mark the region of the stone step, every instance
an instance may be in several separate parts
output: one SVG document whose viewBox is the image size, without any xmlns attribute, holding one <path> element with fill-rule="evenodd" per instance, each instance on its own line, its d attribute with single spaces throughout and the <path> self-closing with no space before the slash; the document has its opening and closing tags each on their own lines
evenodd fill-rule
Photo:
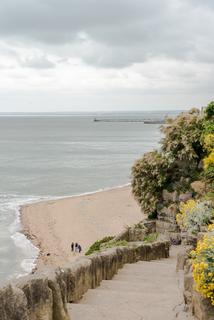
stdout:
<svg viewBox="0 0 214 320">
<path fill-rule="evenodd" d="M 135 274 L 134 272 L 130 274 L 131 273 L 120 273 L 116 275 L 115 275 L 113 279 L 116 281 L 119 280 L 124 281 L 128 281 L 132 282 L 133 281 L 142 282 L 145 280 L 150 278 L 150 281 L 156 282 L 164 284 L 168 281 L 170 281 L 173 283 L 174 280 L 175 282 L 175 275 L 166 273 L 164 274 L 162 274 L 162 273 L 158 275 L 158 271 L 157 269 L 156 273 L 153 271 L 149 273 Z M 163 278 L 163 279 L 161 278 L 162 276 Z"/>
<path fill-rule="evenodd" d="M 178 320 L 193 319 L 182 310 L 176 313 L 175 310 L 169 308 L 162 305 L 152 305 L 143 306 L 143 308 L 141 303 L 129 304 L 126 302 L 123 304 L 113 306 L 109 305 L 105 305 L 73 304 L 69 305 L 69 312 L 71 320 L 102 320 L 106 319 L 111 320 L 158 320 Z"/>
<path fill-rule="evenodd" d="M 152 261 L 151 262 L 147 261 L 140 261 L 134 264 L 127 264 L 121 269 L 119 270 L 124 270 L 135 269 L 137 270 L 142 268 L 145 269 L 156 268 L 154 269 L 159 268 L 160 270 L 171 269 L 173 270 L 175 268 L 172 268 L 171 264 L 170 264 L 165 261 L 164 262 L 160 261 L 156 262 Z M 174 266 L 174 263 L 173 264 Z"/>
<path fill-rule="evenodd" d="M 97 306 L 85 304 L 84 305 L 80 304 L 73 304 L 69 306 L 71 320 L 101 320 L 105 319 L 112 320 L 119 320 L 117 319 L 126 320 L 141 320 L 142 316 L 132 311 L 129 307 L 125 306 L 121 307 L 115 309 L 110 306 L 106 306 L 100 305 Z"/>
<path fill-rule="evenodd" d="M 136 277 L 141 277 L 141 275 L 144 279 L 146 277 L 155 278 L 159 278 L 163 277 L 165 278 L 176 277 L 176 272 L 174 266 L 172 267 L 168 265 L 158 264 L 154 264 L 147 262 L 148 263 L 144 263 L 133 265 L 128 265 L 124 267 L 125 268 L 119 270 L 115 278 L 115 280 L 117 276 L 125 276 L 129 275 L 130 276 L 134 275 Z"/>
<path fill-rule="evenodd" d="M 158 282 L 154 282 L 147 278 L 146 278 L 142 281 L 133 281 L 111 280 L 105 280 L 101 283 L 100 287 L 97 287 L 96 290 L 111 289 L 115 291 L 121 291 L 126 292 L 124 291 L 141 292 L 145 291 L 148 292 L 154 292 L 160 290 L 160 285 L 161 287 L 161 292 L 169 292 L 173 294 L 175 293 L 173 292 L 177 292 L 177 288 L 175 288 L 174 283 L 173 281 L 167 283 L 167 285 L 162 285 Z"/>
<path fill-rule="evenodd" d="M 174 264 L 174 260 L 172 260 L 169 258 L 165 259 L 155 260 L 143 261 L 139 261 L 135 263 L 129 263 L 125 264 L 123 268 L 126 267 L 131 266 L 135 266 L 145 264 L 149 264 L 153 265 L 151 264 L 158 265 L 165 265 Z"/>
<path fill-rule="evenodd" d="M 149 266 L 142 266 L 144 267 L 129 269 L 125 269 L 119 270 L 117 274 L 120 275 L 131 275 L 133 274 L 137 276 L 139 275 L 139 276 L 143 274 L 148 274 L 149 276 L 153 274 L 154 275 L 161 276 L 175 276 L 176 273 L 175 270 L 171 270 L 166 268 L 162 269 L 160 269 L 157 265 L 155 269 L 152 265 L 149 269 Z"/>
<path fill-rule="evenodd" d="M 178 301 L 181 302 L 183 297 L 179 297 L 179 294 L 169 295 L 169 292 L 164 292 L 160 290 L 156 291 L 150 292 L 123 291 L 116 291 L 108 289 L 97 290 L 95 289 L 89 289 L 86 295 L 81 299 L 80 304 L 107 305 L 115 306 L 121 304 L 125 303 L 134 304 L 138 303 L 142 305 L 142 307 L 149 305 L 152 307 L 152 305 L 168 306 L 168 305 Z"/>
<path fill-rule="evenodd" d="M 193 319 L 188 313 L 184 312 L 184 308 L 182 292 L 180 289 L 182 285 L 180 275 L 175 272 L 175 255 L 177 252 L 177 248 L 173 248 L 172 257 L 168 259 L 157 260 L 153 261 L 141 261 L 134 264 L 126 264 L 123 268 L 119 270 L 117 275 L 114 276 L 112 280 L 103 280 L 98 288 L 88 290 L 82 299 L 78 304 L 68 304 L 70 320 L 105 320 L 103 319 L 114 320 L 178 320 Z"/>
</svg>

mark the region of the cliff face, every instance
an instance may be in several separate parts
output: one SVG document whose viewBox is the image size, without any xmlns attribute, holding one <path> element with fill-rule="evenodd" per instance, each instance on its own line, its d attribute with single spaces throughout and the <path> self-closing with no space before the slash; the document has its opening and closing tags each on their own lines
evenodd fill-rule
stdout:
<svg viewBox="0 0 214 320">
<path fill-rule="evenodd" d="M 146 261 L 169 257 L 169 241 L 163 241 L 150 244 L 146 244 L 142 242 L 134 242 L 126 247 L 118 247 L 86 257 L 81 257 L 71 264 L 55 270 L 46 270 L 42 273 L 25 277 L 0 290 L 0 320 L 68 320 L 67 303 L 77 302 L 88 289 L 97 287 L 103 279 L 110 280 L 125 263 L 133 263 L 142 260 Z"/>
</svg>

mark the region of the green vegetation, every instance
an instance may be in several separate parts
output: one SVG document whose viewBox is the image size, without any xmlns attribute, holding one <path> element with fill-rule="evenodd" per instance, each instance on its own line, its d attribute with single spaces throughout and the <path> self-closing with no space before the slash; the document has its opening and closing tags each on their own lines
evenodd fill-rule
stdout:
<svg viewBox="0 0 214 320">
<path fill-rule="evenodd" d="M 162 140 L 162 152 L 167 155 L 172 161 L 183 160 L 189 162 L 193 160 L 196 161 L 200 159 L 203 153 L 203 147 L 200 140 L 202 132 L 203 120 L 198 109 L 193 109 L 188 112 L 181 113 L 174 119 L 168 119 L 165 126 L 162 126 L 161 130 L 165 136 Z"/>
<path fill-rule="evenodd" d="M 108 242 L 114 238 L 113 236 L 105 236 L 107 237 L 102 238 L 104 239 L 98 240 L 94 243 L 93 243 L 85 254 L 85 255 L 89 255 L 100 250 L 101 245 Z"/>
<path fill-rule="evenodd" d="M 107 236 L 100 240 L 97 240 L 94 244 L 93 243 L 85 254 L 85 255 L 89 255 L 98 252 L 103 249 L 111 248 L 119 246 L 125 246 L 129 243 L 125 240 L 117 240 L 119 241 L 113 240 L 115 238 L 111 236 Z"/>
<path fill-rule="evenodd" d="M 132 169 L 132 187 L 133 193 L 135 197 L 141 206 L 144 212 L 150 215 L 156 212 L 157 207 L 158 203 L 161 199 L 162 190 L 167 182 L 167 174 L 169 165 L 167 159 L 160 154 L 156 151 L 153 152 L 147 153 L 143 156 L 143 158 L 138 160 L 135 164 Z"/>
<path fill-rule="evenodd" d="M 182 231 L 187 234 L 187 241 L 189 234 L 198 236 L 198 233 L 205 233 L 204 237 L 199 240 L 197 244 L 196 250 L 192 252 L 193 275 L 197 291 L 214 305 L 214 285 L 213 281 L 214 273 L 214 163 L 214 102 L 210 102 L 204 112 L 194 109 L 188 112 L 182 113 L 174 119 L 168 119 L 166 125 L 162 126 L 161 130 L 164 135 L 161 144 L 160 151 L 151 152 L 146 154 L 133 165 L 132 172 L 132 190 L 135 197 L 144 212 L 153 217 L 157 215 L 163 219 L 170 219 L 170 223 L 176 228 L 176 222 L 172 221 L 176 215 L 177 224 Z M 157 234 L 151 234 L 145 237 L 144 242 L 154 242 L 157 238 Z"/>
<path fill-rule="evenodd" d="M 214 307 L 214 286 L 213 282 L 214 274 L 214 224 L 209 226 L 208 231 L 204 237 L 198 241 L 196 249 L 191 252 L 193 271 L 193 277 L 196 285 L 196 289 L 199 293 L 210 301 Z"/>
<path fill-rule="evenodd" d="M 125 240 L 117 240 L 119 241 L 114 240 L 112 241 L 110 241 L 103 244 L 101 248 L 104 249 L 105 249 L 121 246 L 127 246 L 128 242 Z"/>
<path fill-rule="evenodd" d="M 174 119 L 167 119 L 166 124 L 161 129 L 164 135 L 161 144 L 161 148 L 159 152 L 157 151 L 147 153 L 135 163 L 132 169 L 132 190 L 135 197 L 142 209 L 142 211 L 150 217 L 156 217 L 159 208 L 162 204 L 162 192 L 165 189 L 171 192 L 176 191 L 180 193 L 184 192 L 190 189 L 190 183 L 198 177 L 203 170 L 199 165 L 201 160 L 206 153 L 203 146 L 203 142 L 201 138 L 203 131 L 204 120 L 198 109 L 193 109 L 188 112 L 181 113 Z"/>
<path fill-rule="evenodd" d="M 200 230 L 202 226 L 206 226 L 212 223 L 212 219 L 214 218 L 214 212 L 211 201 L 203 200 L 205 201 L 199 200 L 190 199 L 185 203 L 181 203 L 180 208 L 180 213 L 177 214 L 176 219 L 178 224 L 182 230 L 187 230 L 193 234 L 197 234 Z"/>
<path fill-rule="evenodd" d="M 144 226 L 143 222 L 140 222 L 134 225 L 135 230 L 136 229 L 146 229 L 145 224 Z"/>
<path fill-rule="evenodd" d="M 203 160 L 204 170 L 204 174 L 205 178 L 209 181 L 212 190 L 214 187 L 214 154 L 214 122 L 213 117 L 214 110 L 213 112 L 214 107 L 214 103 L 212 103 L 212 114 L 210 110 L 209 114 L 209 118 L 210 117 L 213 119 L 208 118 L 210 119 L 207 120 L 208 116 L 206 116 L 206 121 L 205 119 L 204 123 L 203 140 L 204 149 L 206 153 L 206 156 Z"/>
<path fill-rule="evenodd" d="M 146 236 L 145 235 L 144 242 L 147 243 L 152 243 L 156 241 L 158 237 L 159 234 L 157 233 L 152 233 L 150 234 Z"/>
<path fill-rule="evenodd" d="M 206 117 L 205 115 L 206 120 L 210 120 L 214 118 L 214 101 L 213 101 L 209 103 L 205 110 L 205 113 Z"/>
</svg>

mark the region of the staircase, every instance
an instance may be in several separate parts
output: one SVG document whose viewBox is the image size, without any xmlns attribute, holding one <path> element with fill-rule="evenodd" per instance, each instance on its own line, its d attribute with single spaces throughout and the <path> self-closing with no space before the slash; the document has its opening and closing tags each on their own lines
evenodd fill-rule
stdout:
<svg viewBox="0 0 214 320">
<path fill-rule="evenodd" d="M 178 248 L 174 247 L 171 250 L 170 258 L 148 262 L 144 261 L 138 262 L 134 264 L 126 264 L 112 280 L 104 280 L 98 288 L 89 290 L 78 304 L 69 304 L 68 307 L 71 320 L 101 320 L 105 319 L 112 320 L 171 320 L 176 319 L 180 320 L 189 319 L 193 319 L 188 313 L 184 312 L 181 277 L 175 272 L 176 259 Z"/>
</svg>

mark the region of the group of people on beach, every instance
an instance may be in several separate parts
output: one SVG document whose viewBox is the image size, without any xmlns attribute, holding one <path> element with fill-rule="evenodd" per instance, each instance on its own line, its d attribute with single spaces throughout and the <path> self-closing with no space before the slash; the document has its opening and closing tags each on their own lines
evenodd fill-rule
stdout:
<svg viewBox="0 0 214 320">
<path fill-rule="evenodd" d="M 71 245 L 71 252 L 75 253 L 73 254 L 77 253 L 81 253 L 82 249 L 81 245 L 77 243 L 72 242 Z"/>
</svg>

